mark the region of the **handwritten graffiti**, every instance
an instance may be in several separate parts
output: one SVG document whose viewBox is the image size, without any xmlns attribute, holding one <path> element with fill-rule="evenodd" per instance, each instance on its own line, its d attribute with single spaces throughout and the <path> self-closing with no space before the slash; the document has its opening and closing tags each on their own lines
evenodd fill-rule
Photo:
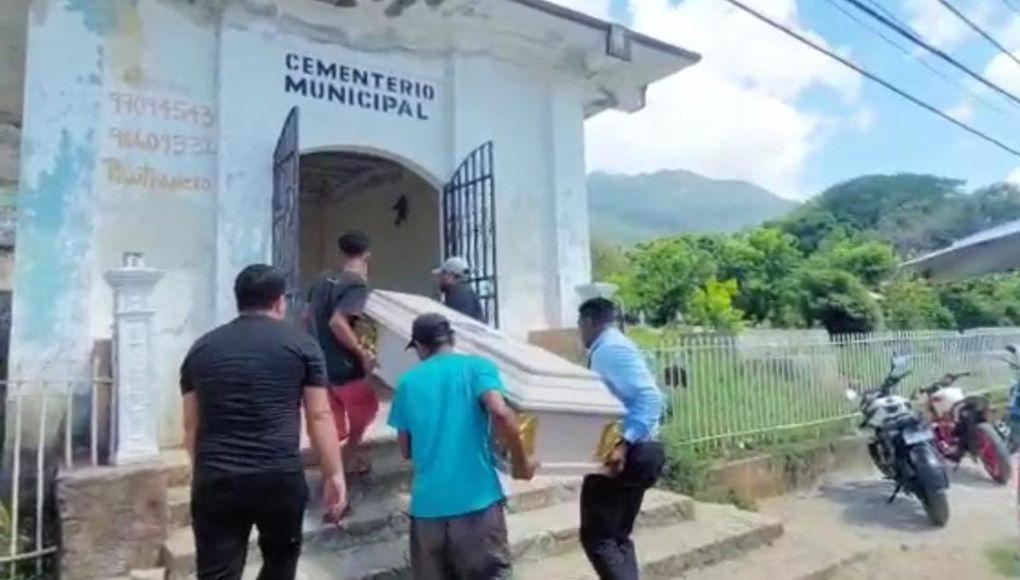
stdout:
<svg viewBox="0 0 1020 580">
<path fill-rule="evenodd" d="M 203 137 L 147 131 L 143 130 L 114 127 L 110 129 L 110 136 L 114 143 L 119 149 L 128 150 L 133 150 L 179 156 L 188 154 L 201 155 L 215 155 L 217 151 L 216 141 L 210 137 Z"/>
<path fill-rule="evenodd" d="M 139 117 L 146 117 L 178 122 L 188 123 L 208 128 L 215 126 L 217 120 L 214 110 L 208 106 L 196 104 L 183 99 L 158 97 L 138 93 L 115 91 L 108 94 L 113 112 L 117 115 L 127 115 Z"/>
<path fill-rule="evenodd" d="M 198 175 L 189 175 L 169 174 L 148 164 L 132 165 L 120 159 L 107 158 L 103 160 L 104 175 L 108 182 L 116 186 L 129 187 L 137 187 L 154 191 L 173 192 L 183 192 L 192 191 L 196 192 L 211 191 L 214 187 L 211 179 Z"/>
</svg>

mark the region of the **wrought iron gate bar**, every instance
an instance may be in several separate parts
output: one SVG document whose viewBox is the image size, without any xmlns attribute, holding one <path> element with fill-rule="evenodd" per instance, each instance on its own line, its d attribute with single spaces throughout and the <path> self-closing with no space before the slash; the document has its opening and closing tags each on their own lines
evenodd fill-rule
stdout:
<svg viewBox="0 0 1020 580">
<path fill-rule="evenodd" d="M 444 254 L 446 258 L 457 256 L 465 258 L 472 267 L 472 274 L 469 280 L 479 297 L 487 320 L 495 326 L 499 326 L 498 290 L 493 160 L 493 142 L 487 142 L 474 151 L 460 164 L 443 191 Z"/>
</svg>

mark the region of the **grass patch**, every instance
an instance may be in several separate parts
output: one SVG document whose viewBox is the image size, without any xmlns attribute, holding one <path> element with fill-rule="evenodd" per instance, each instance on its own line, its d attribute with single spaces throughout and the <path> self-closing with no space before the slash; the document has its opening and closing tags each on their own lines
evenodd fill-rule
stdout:
<svg viewBox="0 0 1020 580">
<path fill-rule="evenodd" d="M 986 548 L 985 553 L 992 571 L 997 575 L 1006 578 L 1015 578 L 1020 577 L 1020 552 L 1015 545 L 1003 544 Z"/>
</svg>

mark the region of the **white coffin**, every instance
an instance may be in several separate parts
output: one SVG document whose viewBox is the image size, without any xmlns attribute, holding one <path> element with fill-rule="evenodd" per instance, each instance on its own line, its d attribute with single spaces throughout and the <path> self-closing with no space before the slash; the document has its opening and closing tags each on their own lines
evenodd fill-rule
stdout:
<svg viewBox="0 0 1020 580">
<path fill-rule="evenodd" d="M 573 475 L 593 472 L 599 467 L 594 458 L 599 439 L 606 424 L 619 418 L 624 410 L 594 372 L 532 345 L 518 341 L 447 308 L 437 301 L 421 296 L 378 290 L 372 293 L 366 310 L 377 326 L 379 367 L 375 373 L 386 385 L 394 386 L 400 375 L 418 362 L 414 352 L 406 350 L 414 318 L 423 313 L 440 312 L 449 318 L 455 329 L 458 351 L 486 357 L 497 365 L 510 394 L 510 402 L 517 410 L 537 416 L 536 455 L 542 465 L 542 474 Z"/>
</svg>

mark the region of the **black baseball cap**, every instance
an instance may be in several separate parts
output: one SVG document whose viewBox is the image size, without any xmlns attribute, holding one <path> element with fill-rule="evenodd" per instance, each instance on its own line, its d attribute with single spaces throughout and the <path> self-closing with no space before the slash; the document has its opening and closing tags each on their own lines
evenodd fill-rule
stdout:
<svg viewBox="0 0 1020 580">
<path fill-rule="evenodd" d="M 412 325 L 412 334 L 411 341 L 407 344 L 407 349 L 413 348 L 416 344 L 432 344 L 453 338 L 454 332 L 451 323 L 446 317 L 438 313 L 427 313 L 419 316 L 415 319 Z"/>
</svg>

